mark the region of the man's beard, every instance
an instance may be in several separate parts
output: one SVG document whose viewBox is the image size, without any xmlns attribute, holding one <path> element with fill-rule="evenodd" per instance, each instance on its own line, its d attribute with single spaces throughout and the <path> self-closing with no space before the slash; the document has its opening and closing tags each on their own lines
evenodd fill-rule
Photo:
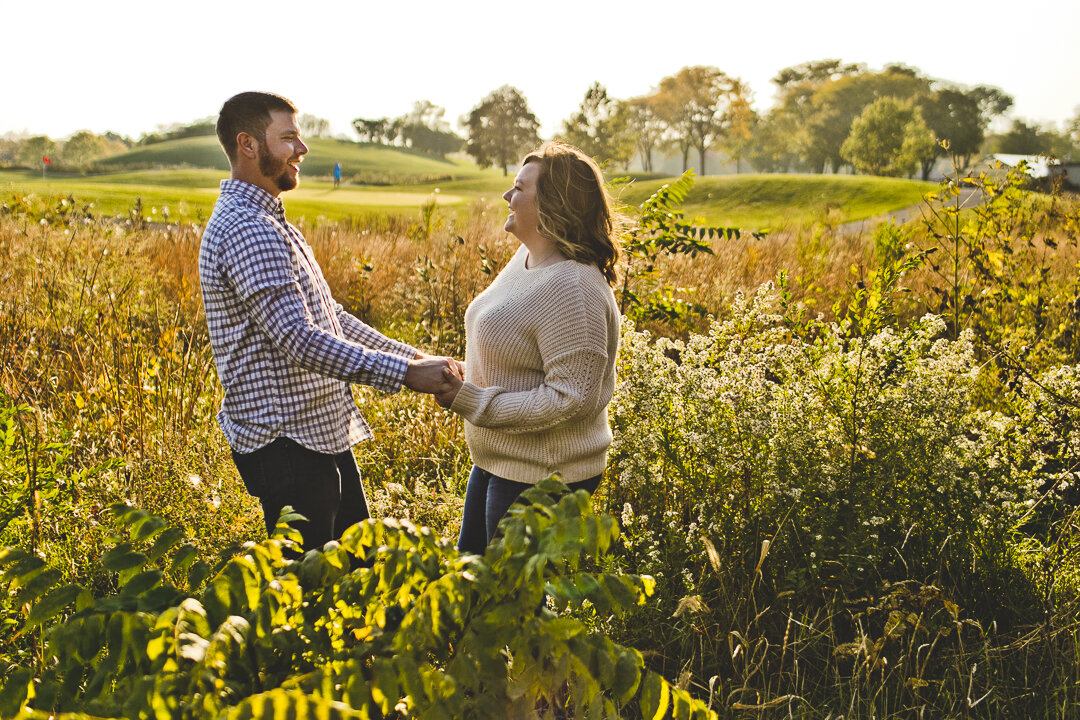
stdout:
<svg viewBox="0 0 1080 720">
<path fill-rule="evenodd" d="M 287 163 L 272 156 L 261 144 L 258 151 L 259 169 L 263 175 L 273 179 L 280 191 L 290 191 L 298 186 L 298 175 L 291 174 Z"/>
</svg>

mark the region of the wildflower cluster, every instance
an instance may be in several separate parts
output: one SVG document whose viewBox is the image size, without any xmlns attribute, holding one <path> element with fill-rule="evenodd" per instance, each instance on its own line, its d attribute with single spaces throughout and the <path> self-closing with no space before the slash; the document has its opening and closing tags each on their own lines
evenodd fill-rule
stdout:
<svg viewBox="0 0 1080 720">
<path fill-rule="evenodd" d="M 1012 417 L 977 409 L 971 399 L 979 372 L 970 335 L 952 341 L 941 338 L 946 325 L 931 315 L 903 331 L 887 328 L 865 338 L 847 339 L 836 326 L 819 326 L 813 341 L 790 333 L 776 292 L 766 284 L 753 297 L 736 299 L 729 319 L 714 322 L 707 333 L 681 341 L 655 339 L 629 325 L 624 328 L 618 388 L 610 409 L 616 440 L 612 447 L 608 510 L 623 516 L 625 558 L 631 567 L 671 585 L 658 595 L 674 599 L 718 593 L 725 572 L 773 590 L 866 590 L 886 581 L 912 577 L 930 579 L 972 562 L 1004 562 L 1003 536 L 1022 514 L 1032 491 L 1032 474 L 1015 461 L 1026 451 Z"/>
</svg>

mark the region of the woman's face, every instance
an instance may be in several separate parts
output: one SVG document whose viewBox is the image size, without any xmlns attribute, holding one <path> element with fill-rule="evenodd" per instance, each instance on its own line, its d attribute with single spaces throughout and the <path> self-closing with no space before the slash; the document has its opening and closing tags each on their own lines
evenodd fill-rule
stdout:
<svg viewBox="0 0 1080 720">
<path fill-rule="evenodd" d="M 536 162 L 531 162 L 524 165 L 518 173 L 515 179 L 514 186 L 502 196 L 508 203 L 510 213 L 503 228 L 508 232 L 514 234 L 520 241 L 538 235 L 538 216 L 536 202 L 536 191 L 537 181 L 541 172 L 541 165 Z"/>
</svg>

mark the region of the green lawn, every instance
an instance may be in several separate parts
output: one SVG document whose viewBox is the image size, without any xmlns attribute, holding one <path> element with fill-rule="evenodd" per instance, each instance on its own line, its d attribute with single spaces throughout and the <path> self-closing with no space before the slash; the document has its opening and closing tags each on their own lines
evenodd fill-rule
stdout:
<svg viewBox="0 0 1080 720">
<path fill-rule="evenodd" d="M 709 176 L 698 178 L 683 207 L 686 218 L 701 218 L 708 224 L 758 230 L 774 228 L 782 225 L 807 224 L 825 219 L 828 213 L 837 223 L 867 219 L 919 203 L 924 195 L 938 186 L 934 183 L 902 179 L 846 175 L 754 174 L 743 175 Z M 636 207 L 669 179 L 636 180 L 616 189 L 616 195 L 625 204 Z"/>
<path fill-rule="evenodd" d="M 0 170 L 0 199 L 13 195 L 35 194 L 43 198 L 59 198 L 72 196 L 80 203 L 92 203 L 94 214 L 106 216 L 127 216 L 137 201 L 141 201 L 145 217 L 150 220 L 160 220 L 167 214 L 171 221 L 198 222 L 208 219 L 218 194 L 219 182 L 228 174 L 215 170 L 184 169 L 180 170 L 155 170 L 96 176 L 49 176 L 44 181 L 37 172 Z M 281 196 L 292 218 L 340 220 L 358 214 L 414 211 L 433 196 L 440 206 L 463 208 L 478 198 L 496 198 L 498 193 L 473 189 L 475 184 L 458 189 L 455 182 L 384 186 L 363 186 L 345 185 L 335 189 L 330 181 L 303 177 L 299 188 Z"/>
<path fill-rule="evenodd" d="M 936 185 L 914 181 L 861 176 L 779 175 L 710 176 L 698 179 L 683 209 L 688 219 L 699 218 L 710 224 L 757 230 L 824 220 L 843 222 L 866 219 L 915 204 Z M 160 220 L 166 212 L 172 221 L 205 221 L 212 210 L 224 170 L 183 168 L 129 171 L 93 176 L 47 176 L 32 171 L 0 170 L 0 199 L 30 192 L 47 199 L 74 196 L 79 203 L 92 203 L 97 215 L 126 216 L 139 199 L 149 220 Z M 301 187 L 282 196 L 292 218 L 339 220 L 360 214 L 414 212 L 432 196 L 443 207 L 464 209 L 480 198 L 495 203 L 513 180 L 497 170 L 478 171 L 473 164 L 463 176 L 423 182 L 409 182 L 396 175 L 394 185 L 360 185 L 347 183 L 335 189 L 329 179 L 311 171 L 319 165 L 303 161 Z M 650 177 L 616 185 L 613 192 L 621 204 L 636 207 L 667 180 Z M 391 167 L 417 169 L 409 155 Z M 380 148 L 389 153 L 401 152 Z"/>
</svg>

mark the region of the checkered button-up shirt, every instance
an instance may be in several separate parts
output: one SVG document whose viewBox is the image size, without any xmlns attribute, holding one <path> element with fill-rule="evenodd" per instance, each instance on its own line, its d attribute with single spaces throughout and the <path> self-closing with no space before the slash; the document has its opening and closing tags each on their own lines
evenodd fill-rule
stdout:
<svg viewBox="0 0 1080 720">
<path fill-rule="evenodd" d="M 399 391 L 414 347 L 392 340 L 350 315 L 334 300 L 311 249 L 299 231 L 286 221 L 281 201 L 260 188 L 240 180 L 225 180 L 213 213 L 203 234 L 199 257 L 199 272 L 211 343 L 225 398 L 217 418 L 233 451 L 249 453 L 284 435 L 315 451 L 338 454 L 373 435 L 353 400 L 349 383 L 363 383 L 386 392 Z"/>
</svg>

